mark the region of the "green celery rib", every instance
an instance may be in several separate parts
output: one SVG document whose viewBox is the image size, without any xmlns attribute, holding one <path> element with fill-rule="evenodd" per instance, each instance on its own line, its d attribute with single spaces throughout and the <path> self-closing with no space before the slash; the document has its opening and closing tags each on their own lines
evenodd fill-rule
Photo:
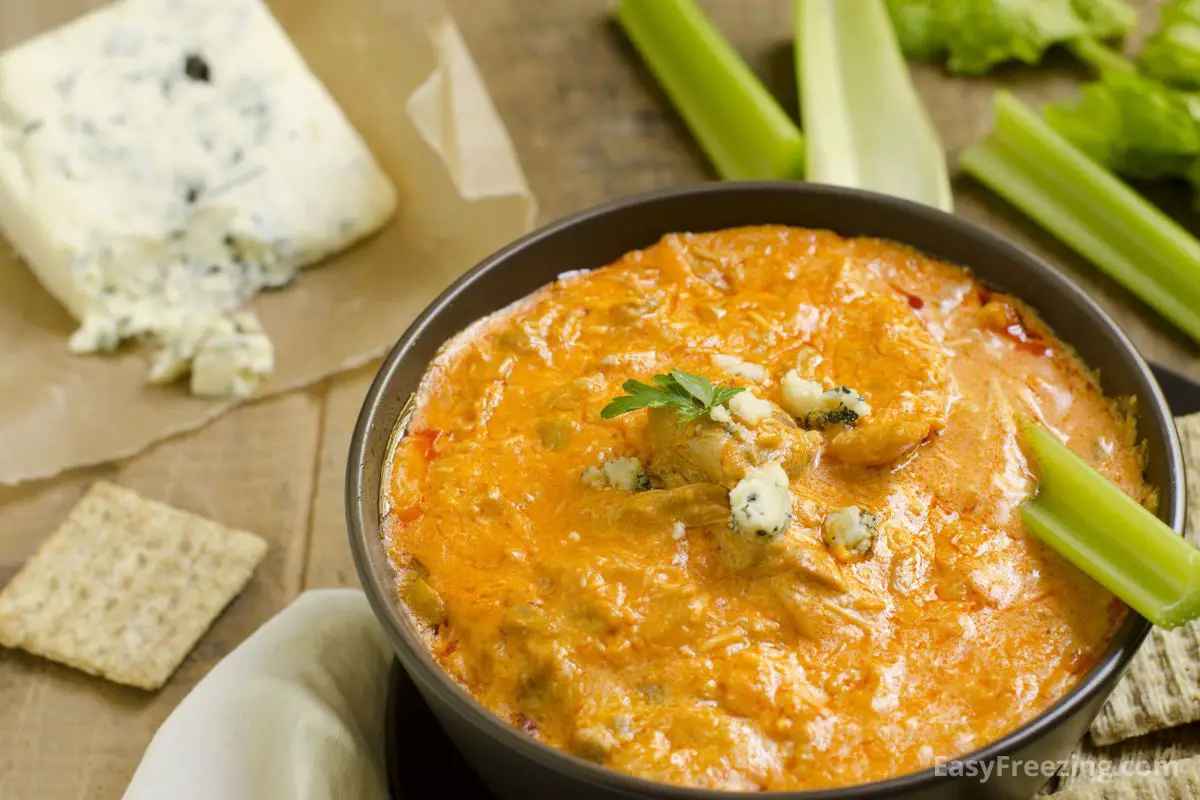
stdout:
<svg viewBox="0 0 1200 800">
<path fill-rule="evenodd" d="M 1026 420 L 1023 432 L 1039 473 L 1037 496 L 1022 506 L 1022 519 L 1031 532 L 1156 625 L 1170 629 L 1200 617 L 1200 552 L 1043 428 Z"/>
<path fill-rule="evenodd" d="M 995 98 L 996 121 L 990 134 L 961 153 L 958 161 L 964 170 L 1000 194 L 1195 339 L 1200 342 L 1200 243 L 1135 191 L 1080 152 L 1007 91 L 997 91 Z"/>
<path fill-rule="evenodd" d="M 804 159 L 804 138 L 796 126 L 735 51 L 692 0 L 621 0 L 614 15 L 720 174 L 726 179 L 802 179 Z"/>
<path fill-rule="evenodd" d="M 807 148 L 806 177 L 811 181 L 871 190 L 924 203 L 951 212 L 952 198 L 944 151 L 935 130 L 914 87 L 882 0 L 795 0 L 796 69 Z"/>
</svg>

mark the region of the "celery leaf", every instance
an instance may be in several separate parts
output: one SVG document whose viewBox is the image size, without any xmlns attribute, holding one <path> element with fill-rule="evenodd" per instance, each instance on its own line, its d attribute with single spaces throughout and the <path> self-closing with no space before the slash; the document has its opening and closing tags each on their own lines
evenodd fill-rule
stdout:
<svg viewBox="0 0 1200 800">
<path fill-rule="evenodd" d="M 1128 72 L 1106 71 L 1101 81 L 1084 87 L 1080 101 L 1049 106 L 1045 112 L 1046 119 L 1056 131 L 1102 165 L 1128 178 L 1150 180 L 1184 175 L 1200 155 L 1200 128 L 1192 113 L 1195 103 L 1182 93 L 1170 89 L 1155 81 Z"/>
<path fill-rule="evenodd" d="M 1200 0 L 1175 0 L 1166 4 L 1161 11 L 1160 26 L 1147 40 L 1139 56 L 1139 65 L 1145 73 L 1164 82 L 1187 89 L 1200 89 Z"/>
<path fill-rule="evenodd" d="M 981 74 L 1004 62 L 1019 61 L 1032 64 L 1039 62 L 1049 47 L 1084 37 L 1103 39 L 1119 37 L 1131 31 L 1136 22 L 1136 13 L 1126 0 L 888 0 L 888 7 L 902 50 L 908 58 L 919 60 L 945 59 L 950 72 L 965 74 Z"/>
</svg>

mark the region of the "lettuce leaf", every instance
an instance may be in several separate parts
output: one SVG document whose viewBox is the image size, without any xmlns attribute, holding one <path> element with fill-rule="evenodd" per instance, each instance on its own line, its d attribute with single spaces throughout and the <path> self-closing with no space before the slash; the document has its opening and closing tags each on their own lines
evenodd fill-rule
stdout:
<svg viewBox="0 0 1200 800">
<path fill-rule="evenodd" d="M 1119 174 L 1134 179 L 1154 180 L 1162 178 L 1184 176 L 1200 156 L 1200 126 L 1192 112 L 1200 110 L 1196 99 L 1132 72 L 1104 71 L 1101 81 L 1084 86 L 1079 102 L 1051 105 L 1045 109 L 1045 118 L 1052 128 L 1098 163 Z"/>
<path fill-rule="evenodd" d="M 1200 0 L 1174 0 L 1164 6 L 1161 12 L 1160 26 L 1146 41 L 1138 60 L 1142 70 L 1148 75 L 1169 84 L 1188 89 L 1200 89 Z"/>
<path fill-rule="evenodd" d="M 918 60 L 945 59 L 950 72 L 965 74 L 982 74 L 1001 62 L 1017 60 L 1032 64 L 1039 61 L 1051 45 L 1084 37 L 1107 39 L 1127 34 L 1136 23 L 1136 13 L 1126 0 L 888 0 L 888 8 L 902 50 L 907 58 Z"/>
</svg>

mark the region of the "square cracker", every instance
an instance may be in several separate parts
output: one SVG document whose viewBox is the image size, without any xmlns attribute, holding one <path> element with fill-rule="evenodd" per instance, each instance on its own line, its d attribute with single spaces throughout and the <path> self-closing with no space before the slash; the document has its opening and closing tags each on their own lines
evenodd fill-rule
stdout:
<svg viewBox="0 0 1200 800">
<path fill-rule="evenodd" d="M 1050 796 L 1056 800 L 1194 800 L 1200 796 L 1200 756 L 1177 761 L 1139 765 L 1128 774 L 1120 774 L 1110 779 L 1093 781 L 1062 790 Z"/>
<path fill-rule="evenodd" d="M 0 645 L 15 647 L 123 684 L 151 690 L 161 687 L 223 609 L 240 592 L 267 551 L 267 543 L 259 537 L 144 498 L 129 489 L 98 481 L 0 594 Z"/>
<path fill-rule="evenodd" d="M 1107 745 L 1158 730 L 1200 721 L 1200 622 L 1193 622 L 1173 630 L 1154 629 L 1134 658 L 1126 675 L 1115 690 L 1090 729 L 1091 740 L 1098 745 Z M 1188 538 L 1194 543 L 1199 542 L 1195 525 L 1200 524 L 1200 413 L 1177 419 L 1177 426 L 1183 447 L 1188 487 Z"/>
<path fill-rule="evenodd" d="M 1085 740 L 1070 758 L 1057 779 L 1056 792 L 1048 793 L 1056 800 L 1194 800 L 1200 796 L 1200 727 L 1186 726 L 1124 741 L 1111 747 L 1098 747 Z"/>
</svg>

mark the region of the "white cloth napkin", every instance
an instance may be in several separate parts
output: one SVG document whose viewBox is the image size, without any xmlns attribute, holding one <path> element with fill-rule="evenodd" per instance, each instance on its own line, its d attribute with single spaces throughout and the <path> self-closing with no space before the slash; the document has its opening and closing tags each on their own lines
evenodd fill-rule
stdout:
<svg viewBox="0 0 1200 800">
<path fill-rule="evenodd" d="M 160 727 L 147 750 L 123 798 L 127 800 L 315 800 L 339 798 L 387 800 L 383 747 L 387 680 L 392 651 L 362 592 L 354 590 L 315 590 L 305 593 L 222 660 L 191 692 Z"/>
</svg>

